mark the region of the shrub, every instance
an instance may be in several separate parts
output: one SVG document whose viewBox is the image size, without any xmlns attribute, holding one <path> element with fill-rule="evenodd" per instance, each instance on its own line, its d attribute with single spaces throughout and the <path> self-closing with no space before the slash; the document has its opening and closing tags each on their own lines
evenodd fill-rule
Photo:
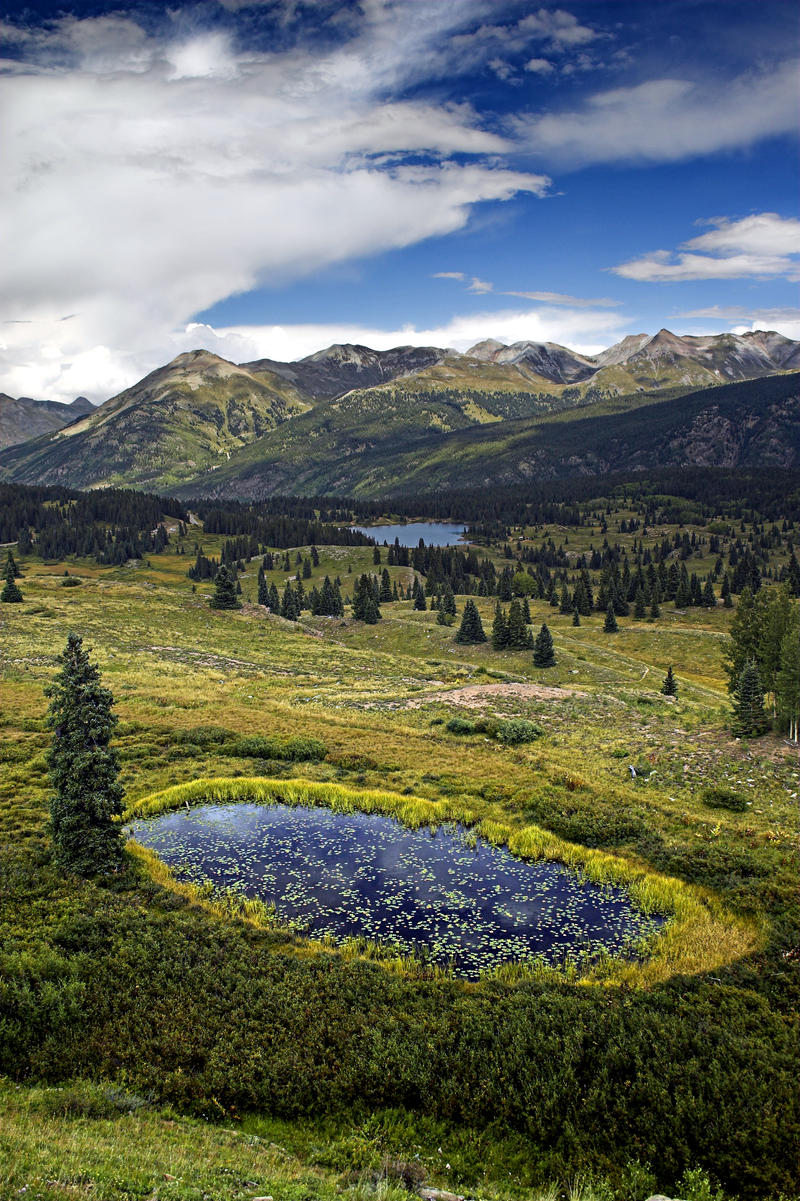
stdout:
<svg viewBox="0 0 800 1201">
<path fill-rule="evenodd" d="M 733 812 L 744 812 L 747 807 L 747 801 L 741 794 L 730 788 L 722 786 L 712 786 L 704 789 L 701 795 L 702 801 L 711 808 L 723 808 Z"/>
<path fill-rule="evenodd" d="M 513 745 L 529 743 L 542 735 L 542 729 L 534 723 L 524 719 L 511 719 L 500 722 L 496 736 L 499 741 L 507 745 Z"/>
<path fill-rule="evenodd" d="M 468 735 L 476 732 L 475 722 L 459 717 L 453 717 L 447 721 L 445 727 L 448 732 L 459 735 Z"/>
<path fill-rule="evenodd" d="M 235 739 L 227 749 L 233 756 L 263 759 L 280 759 L 292 761 L 302 761 L 319 760 L 325 757 L 327 749 L 323 742 L 314 738 L 270 736 L 250 736 Z"/>
</svg>

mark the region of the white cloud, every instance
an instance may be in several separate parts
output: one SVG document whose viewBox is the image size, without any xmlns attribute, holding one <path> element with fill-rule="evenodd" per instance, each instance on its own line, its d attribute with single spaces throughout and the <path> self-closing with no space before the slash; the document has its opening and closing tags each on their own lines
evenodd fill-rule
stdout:
<svg viewBox="0 0 800 1201">
<path fill-rule="evenodd" d="M 542 58 L 531 58 L 525 65 L 525 70 L 537 74 L 545 75 L 552 74 L 555 70 L 554 66 L 549 60 Z"/>
<path fill-rule="evenodd" d="M 701 318 L 719 323 L 726 329 L 737 334 L 762 330 L 774 331 L 794 340 L 800 340 L 800 309 L 787 307 L 775 308 L 748 309 L 743 306 L 723 306 L 715 305 L 679 314 L 685 318 Z"/>
<path fill-rule="evenodd" d="M 194 325 L 185 336 L 186 349 L 201 345 L 224 357 L 247 361 L 265 357 L 286 361 L 302 357 L 334 343 L 355 343 L 383 350 L 403 345 L 428 345 L 455 349 L 463 352 L 480 340 L 491 337 L 505 343 L 528 340 L 559 342 L 585 354 L 597 353 L 632 330 L 620 315 L 603 312 L 516 309 L 454 316 L 444 323 L 426 328 L 409 325 L 391 329 L 344 323 L 273 326 L 239 326 L 222 329 Z"/>
<path fill-rule="evenodd" d="M 594 95 L 580 110 L 521 117 L 513 123 L 517 134 L 532 151 L 571 166 L 620 161 L 668 162 L 750 145 L 763 138 L 795 131 L 797 119 L 796 93 L 798 62 L 786 61 L 760 73 L 752 72 L 732 80 L 716 78 L 710 82 L 663 78 Z"/>
<path fill-rule="evenodd" d="M 701 223 L 712 227 L 709 231 L 685 242 L 677 252 L 658 250 L 613 268 L 615 274 L 638 281 L 655 282 L 671 282 L 710 279 L 734 279 L 748 277 L 784 277 L 790 280 L 800 280 L 800 221 L 773 213 L 760 213 L 737 220 L 721 217 Z"/>
<path fill-rule="evenodd" d="M 1 319 L 33 321 L 32 326 L 5 325 L 0 389 L 69 399 L 75 390 L 103 398 L 142 366 L 152 370 L 173 331 L 194 314 L 230 295 L 268 283 L 285 283 L 322 268 L 462 229 L 479 202 L 505 200 L 522 191 L 543 195 L 549 182 L 545 176 L 503 168 L 501 157 L 513 145 L 482 126 L 469 104 L 440 105 L 384 98 L 385 89 L 424 57 L 425 48 L 468 19 L 476 4 L 420 6 L 409 21 L 408 5 L 370 2 L 360 33 L 327 54 L 235 52 L 222 34 L 199 34 L 168 45 L 153 39 L 127 18 L 65 19 L 23 42 L 28 57 L 0 78 L 0 105 L 4 112 L 3 170 L 0 175 L 4 252 Z M 64 313 L 76 314 L 66 327 L 58 321 Z"/>
</svg>

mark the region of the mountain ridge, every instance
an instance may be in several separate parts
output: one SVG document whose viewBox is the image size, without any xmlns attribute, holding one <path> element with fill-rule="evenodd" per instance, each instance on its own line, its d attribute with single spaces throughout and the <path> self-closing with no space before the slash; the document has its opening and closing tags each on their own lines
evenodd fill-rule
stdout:
<svg viewBox="0 0 800 1201">
<path fill-rule="evenodd" d="M 153 491 L 196 490 L 200 480 L 230 479 L 237 469 L 247 473 L 261 460 L 290 492 L 308 474 L 308 461 L 328 462 L 328 490 L 351 489 L 350 479 L 361 479 L 361 464 L 397 453 L 419 459 L 444 436 L 519 421 L 544 422 L 558 412 L 562 421 L 583 420 L 588 413 L 634 412 L 641 405 L 733 381 L 758 380 L 800 365 L 800 344 L 773 331 L 681 337 L 663 329 L 652 335 L 631 335 L 596 356 L 586 356 L 555 343 L 518 342 L 507 345 L 491 338 L 475 344 L 465 355 L 447 348 L 403 346 L 381 351 L 354 344 L 335 344 L 291 364 L 265 359 L 237 365 L 203 348 L 187 351 L 70 424 L 0 451 L 0 478 L 23 483 L 63 484 L 70 487 L 131 486 Z"/>
</svg>

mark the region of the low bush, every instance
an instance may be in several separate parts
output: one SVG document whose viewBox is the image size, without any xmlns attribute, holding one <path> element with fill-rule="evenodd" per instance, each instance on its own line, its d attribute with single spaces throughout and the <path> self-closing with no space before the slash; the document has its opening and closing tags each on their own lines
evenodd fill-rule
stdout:
<svg viewBox="0 0 800 1201">
<path fill-rule="evenodd" d="M 701 800 L 711 808 L 722 808 L 734 812 L 744 812 L 747 807 L 747 800 L 739 793 L 733 789 L 723 786 L 712 786 L 704 789 L 701 795 Z"/>
</svg>

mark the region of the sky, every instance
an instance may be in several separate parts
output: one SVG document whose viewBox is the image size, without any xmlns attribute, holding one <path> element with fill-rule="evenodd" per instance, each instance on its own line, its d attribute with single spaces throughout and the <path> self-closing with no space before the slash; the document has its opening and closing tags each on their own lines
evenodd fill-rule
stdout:
<svg viewBox="0 0 800 1201">
<path fill-rule="evenodd" d="M 668 328 L 681 335 L 772 329 L 800 340 L 797 88 L 800 28 L 794 0 L 581 0 L 575 3 L 510 0 L 204 0 L 193 4 L 0 2 L 0 392 L 69 402 L 78 394 L 100 403 L 186 350 L 203 347 L 235 362 L 298 358 L 332 344 L 470 346 L 483 339 L 553 341 L 591 355 L 631 334 Z"/>
</svg>

